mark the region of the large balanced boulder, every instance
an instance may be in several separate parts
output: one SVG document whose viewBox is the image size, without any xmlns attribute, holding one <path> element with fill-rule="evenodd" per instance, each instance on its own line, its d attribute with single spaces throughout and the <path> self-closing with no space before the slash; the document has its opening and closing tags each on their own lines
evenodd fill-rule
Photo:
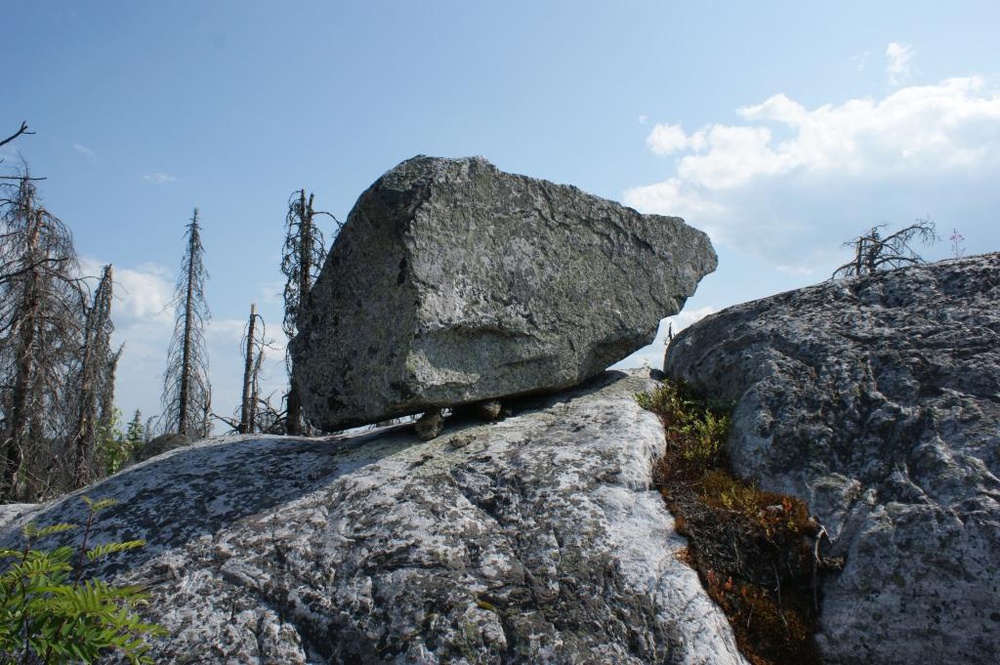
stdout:
<svg viewBox="0 0 1000 665">
<path fill-rule="evenodd" d="M 329 432 L 404 415 L 511 395 L 563 389 L 595 375 L 653 340 L 660 319 L 678 312 L 701 278 L 716 267 L 716 256 L 706 235 L 677 218 L 643 214 L 571 187 L 502 172 L 482 158 L 444 159 L 418 156 L 382 175 L 359 199 L 338 236 L 299 319 L 299 335 L 293 340 L 294 380 L 311 423 Z"/>
<path fill-rule="evenodd" d="M 667 351 L 665 372 L 703 386 L 714 397 L 736 400 L 729 450 L 736 471 L 770 489 L 794 493 L 807 500 L 829 537 L 822 551 L 830 557 L 845 557 L 843 572 L 823 585 L 820 647 L 829 663 L 995 663 L 1000 649 L 1000 302 L 1000 253 L 822 284 L 734 307 L 695 324 L 677 336 Z"/>
<path fill-rule="evenodd" d="M 744 665 L 725 617 L 702 590 L 696 573 L 681 560 L 683 544 L 659 494 L 651 488 L 651 467 L 664 448 L 664 432 L 657 417 L 638 408 L 633 393 L 650 388 L 650 380 L 611 372 L 582 388 L 518 408 L 518 413 L 496 424 L 468 423 L 431 442 L 420 443 L 410 426 L 324 439 L 229 437 L 172 451 L 133 467 L 84 490 L 93 499 L 114 498 L 121 502 L 98 516 L 89 543 L 144 537 L 149 543 L 93 571 L 117 582 L 142 584 L 152 595 L 142 613 L 168 630 L 151 655 L 157 663 L 669 663 L 681 665 Z M 30 518 L 41 524 L 85 522 L 84 502 L 76 494 L 50 506 L 10 508 L 0 542 L 17 546 L 17 526 Z"/>
</svg>

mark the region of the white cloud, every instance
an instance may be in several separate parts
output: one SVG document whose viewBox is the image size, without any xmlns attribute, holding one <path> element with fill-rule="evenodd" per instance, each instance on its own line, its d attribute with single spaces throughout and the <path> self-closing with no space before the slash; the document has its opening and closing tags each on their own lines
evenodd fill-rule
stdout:
<svg viewBox="0 0 1000 665">
<path fill-rule="evenodd" d="M 891 42 L 887 47 L 885 51 L 885 56 L 887 60 L 886 72 L 889 83 L 894 86 L 900 85 L 904 81 L 912 76 L 915 72 L 912 62 L 915 56 L 915 51 L 911 46 L 895 42 Z"/>
<path fill-rule="evenodd" d="M 173 325 L 173 310 L 172 303 L 174 287 L 173 278 L 168 269 L 151 263 L 145 263 L 132 268 L 122 268 L 117 266 L 113 267 L 114 286 L 113 316 L 116 321 L 132 322 L 137 321 L 148 323 Z M 101 261 L 92 257 L 83 257 L 79 260 L 81 273 L 92 285 L 96 285 L 96 279 L 101 273 L 105 264 Z"/>
<path fill-rule="evenodd" d="M 648 115 L 644 114 L 639 114 L 638 119 L 639 123 L 645 125 L 648 121 Z"/>
<path fill-rule="evenodd" d="M 740 124 L 708 124 L 689 134 L 678 125 L 656 124 L 646 139 L 649 149 L 657 154 L 674 156 L 675 172 L 661 182 L 632 188 L 624 193 L 625 202 L 643 211 L 681 216 L 709 232 L 714 241 L 766 259 L 792 276 L 815 270 L 821 253 L 825 261 L 836 260 L 822 248 L 825 244 L 837 246 L 870 224 L 887 220 L 904 223 L 929 212 L 936 218 L 944 211 L 958 210 L 957 188 L 970 189 L 974 181 L 988 183 L 1000 174 L 1000 95 L 979 76 L 947 79 L 936 84 L 898 88 L 880 99 L 860 98 L 810 109 L 783 93 L 736 110 Z M 951 190 L 951 198 L 933 193 Z M 981 196 L 991 196 L 984 186 Z"/>
<path fill-rule="evenodd" d="M 727 211 L 727 207 L 718 201 L 714 201 L 702 195 L 698 188 L 691 188 L 682 178 L 674 177 L 660 183 L 632 188 L 625 193 L 625 199 L 629 205 L 641 210 L 683 217 L 687 219 L 709 219 L 721 216 Z"/>
<path fill-rule="evenodd" d="M 92 150 L 87 147 L 80 144 L 74 144 L 73 149 L 83 155 L 94 165 L 100 161 L 96 154 Z"/>
<path fill-rule="evenodd" d="M 158 415 L 168 347 L 174 331 L 174 277 L 169 269 L 150 263 L 124 268 L 116 266 L 112 316 L 116 327 L 113 341 L 125 346 L 117 371 L 116 402 L 129 416 L 138 407 L 145 417 Z M 228 416 L 239 403 L 242 388 L 244 337 L 246 319 L 241 318 L 210 319 L 204 331 L 210 362 L 210 379 L 213 395 L 213 411 Z M 262 396 L 273 396 L 272 402 L 277 406 L 287 381 L 284 359 L 285 338 L 280 327 L 280 308 L 271 312 L 263 304 L 258 311 L 270 324 L 265 330 L 267 344 L 261 377 Z M 96 284 L 95 277 L 101 273 L 104 262 L 91 256 L 80 259 L 80 274 L 89 278 L 92 286 Z M 260 288 L 271 291 L 273 283 Z M 220 432 L 225 428 L 217 426 L 215 431 Z"/>
<path fill-rule="evenodd" d="M 157 172 L 159 173 L 146 173 L 141 176 L 143 180 L 152 184 L 164 184 L 177 181 L 175 177 L 168 174 Z"/>
<path fill-rule="evenodd" d="M 697 132 L 690 136 L 686 134 L 680 125 L 656 124 L 647 138 L 647 145 L 655 154 L 666 155 L 685 150 L 702 150 L 705 146 L 705 140 L 704 131 Z"/>
<path fill-rule="evenodd" d="M 213 319 L 209 323 L 206 329 L 206 336 L 209 343 L 216 344 L 238 344 L 243 337 L 247 323 L 247 321 L 242 319 L 225 319 L 219 320 Z"/>
<path fill-rule="evenodd" d="M 639 350 L 615 364 L 612 368 L 623 369 L 640 368 L 645 366 L 655 369 L 662 369 L 665 351 L 669 334 L 676 334 L 687 327 L 716 311 L 714 307 L 706 306 L 691 310 L 684 310 L 673 316 L 664 319 L 660 322 L 658 330 L 654 340 L 651 344 Z"/>
<path fill-rule="evenodd" d="M 116 310 L 121 317 L 171 326 L 173 322 L 173 308 L 172 304 L 174 288 L 173 277 L 167 269 L 151 264 L 143 264 L 134 268 L 115 268 L 115 290 Z"/>
<path fill-rule="evenodd" d="M 860 177 L 879 177 L 901 173 L 927 173 L 956 168 L 974 168 L 997 163 L 1000 146 L 1000 95 L 987 89 L 982 77 L 948 79 L 936 85 L 902 88 L 880 101 L 854 98 L 838 106 L 824 105 L 811 111 L 780 93 L 760 104 L 739 108 L 738 115 L 750 122 L 770 122 L 792 132 L 790 140 L 775 141 L 769 128 L 756 124 L 734 125 L 709 125 L 688 136 L 677 126 L 656 124 L 646 142 L 657 155 L 686 150 L 700 153 L 686 155 L 678 161 L 677 177 L 662 184 L 669 189 L 694 185 L 711 190 L 724 190 L 742 187 L 757 178 L 786 175 L 796 171 L 805 174 L 833 172 Z"/>
</svg>

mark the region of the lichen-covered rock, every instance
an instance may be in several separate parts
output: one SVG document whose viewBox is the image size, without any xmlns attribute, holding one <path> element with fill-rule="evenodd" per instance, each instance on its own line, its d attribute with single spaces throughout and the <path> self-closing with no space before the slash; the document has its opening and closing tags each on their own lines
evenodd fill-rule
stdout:
<svg viewBox="0 0 1000 665">
<path fill-rule="evenodd" d="M 823 586 L 821 647 L 829 663 L 995 662 L 1000 646 L 1000 306 L 1000 253 L 822 284 L 734 307 L 695 324 L 677 336 L 667 351 L 665 372 L 704 386 L 713 396 L 737 400 L 729 449 L 737 473 L 759 480 L 765 488 L 794 493 L 805 499 L 830 534 L 829 555 L 846 557 L 846 568 Z"/>
<path fill-rule="evenodd" d="M 716 268 L 716 256 L 706 235 L 685 225 L 680 218 L 646 215 L 571 187 L 502 172 L 482 158 L 445 159 L 418 156 L 393 168 L 362 194 L 338 236 L 299 319 L 299 333 L 291 345 L 296 384 L 310 422 L 327 431 L 504 396 L 567 388 L 595 375 L 653 340 L 660 319 L 678 312 L 701 278 Z"/>
<path fill-rule="evenodd" d="M 633 394 L 651 386 L 649 380 L 610 373 L 573 392 L 514 407 L 518 413 L 493 424 L 459 423 L 433 442 L 419 443 L 411 425 L 328 439 L 230 437 L 171 452 L 131 468 L 85 490 L 90 497 L 120 499 L 98 519 L 92 542 L 145 537 L 149 545 L 97 570 L 118 581 L 148 585 L 153 596 L 145 614 L 170 632 L 152 654 L 156 662 L 324 663 L 599 663 L 746 664 L 737 652 L 728 623 L 701 588 L 696 574 L 676 556 L 683 543 L 659 494 L 650 488 L 652 462 L 663 452 L 664 436 L 657 417 L 637 407 Z M 84 520 L 84 503 L 75 495 L 25 516 L 25 506 L 11 511 L 1 537 L 10 543 L 19 523 L 32 516 L 41 524 Z"/>
</svg>

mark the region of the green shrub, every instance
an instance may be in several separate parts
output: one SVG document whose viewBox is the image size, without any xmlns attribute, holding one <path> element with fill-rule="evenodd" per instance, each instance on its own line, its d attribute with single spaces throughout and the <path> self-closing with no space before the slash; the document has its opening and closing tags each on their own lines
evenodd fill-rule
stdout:
<svg viewBox="0 0 1000 665">
<path fill-rule="evenodd" d="M 140 540 L 108 543 L 92 546 L 87 543 L 95 515 L 115 502 L 111 500 L 93 501 L 84 496 L 89 509 L 81 543 L 78 548 L 63 546 L 47 551 L 32 548 L 38 539 L 67 532 L 77 527 L 65 523 L 42 527 L 30 523 L 22 529 L 26 544 L 22 550 L 0 549 L 0 559 L 9 561 L 0 576 L 0 663 L 89 663 L 110 652 L 118 652 L 132 663 L 152 663 L 144 637 L 166 634 L 159 626 L 142 622 L 134 610 L 146 601 L 147 595 L 137 586 L 114 586 L 98 579 L 84 579 L 83 572 L 85 563 L 97 561 L 113 554 L 142 547 L 145 543 Z"/>
</svg>

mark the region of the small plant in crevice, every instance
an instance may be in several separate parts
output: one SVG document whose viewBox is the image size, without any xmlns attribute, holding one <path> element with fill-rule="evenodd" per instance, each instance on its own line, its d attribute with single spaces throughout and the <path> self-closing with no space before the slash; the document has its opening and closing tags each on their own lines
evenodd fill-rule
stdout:
<svg viewBox="0 0 1000 665">
<path fill-rule="evenodd" d="M 165 631 L 157 625 L 143 622 L 135 612 L 136 608 L 146 602 L 147 594 L 137 586 L 116 586 L 102 580 L 84 577 L 84 566 L 114 554 L 143 547 L 145 542 L 137 540 L 90 545 L 88 541 L 96 513 L 116 503 L 110 499 L 95 501 L 82 497 L 88 505 L 88 514 L 79 547 L 61 546 L 49 551 L 34 549 L 37 540 L 71 531 L 76 525 L 63 523 L 42 527 L 29 523 L 22 530 L 25 541 L 23 549 L 0 549 L 0 565 L 6 565 L 0 575 L 0 663 L 69 663 L 92 662 L 105 655 L 116 652 L 132 663 L 152 663 L 145 638 L 163 635 Z"/>
<path fill-rule="evenodd" d="M 731 475 L 726 450 L 732 405 L 706 400 L 686 384 L 667 380 L 653 391 L 636 395 L 639 405 L 658 414 L 664 423 L 667 450 L 656 466 L 656 483 L 675 519 L 675 529 L 689 540 L 682 557 L 697 570 L 709 595 L 728 616 L 741 651 L 753 665 L 806 664 L 821 662 L 813 637 L 818 627 L 818 605 L 815 594 L 817 563 L 814 548 L 821 529 L 810 516 L 806 504 L 795 497 L 766 491 Z"/>
</svg>

